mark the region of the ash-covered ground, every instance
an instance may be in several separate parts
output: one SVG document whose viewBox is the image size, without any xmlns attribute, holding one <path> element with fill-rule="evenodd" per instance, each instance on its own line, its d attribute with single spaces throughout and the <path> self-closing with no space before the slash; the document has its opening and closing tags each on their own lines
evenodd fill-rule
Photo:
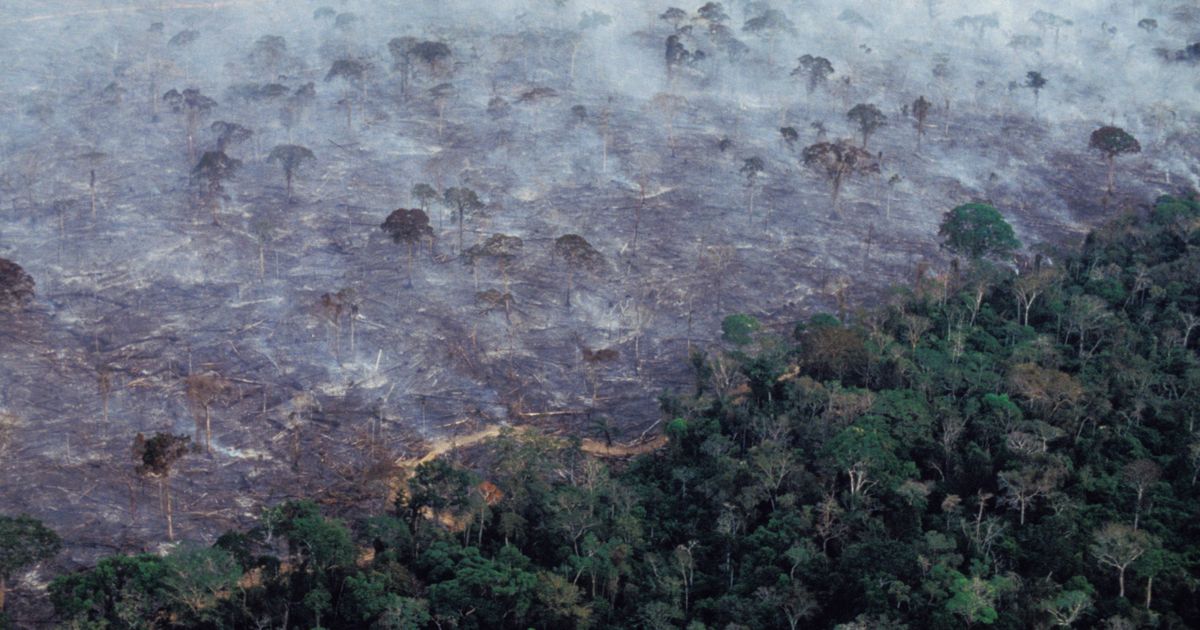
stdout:
<svg viewBox="0 0 1200 630">
<path fill-rule="evenodd" d="M 657 395 L 690 388 L 689 351 L 720 349 L 720 320 L 732 312 L 750 313 L 780 333 L 813 312 L 874 303 L 921 267 L 945 268 L 936 233 L 942 214 L 961 202 L 988 201 L 1001 209 L 1031 251 L 1076 244 L 1089 227 L 1196 181 L 1196 66 L 1186 46 L 1200 38 L 1200 12 L 1166 3 L 973 3 L 969 12 L 951 2 L 745 2 L 671 19 L 667 3 L 443 3 L 416 6 L 363 0 L 174 2 L 9 0 L 0 10 L 0 256 L 20 264 L 37 282 L 36 300 L 19 312 L 0 314 L 0 513 L 29 513 L 57 529 L 68 545 L 55 566 L 23 576 L 17 593 L 33 593 L 47 574 L 114 552 L 154 548 L 167 540 L 155 481 L 136 475 L 130 448 L 137 433 L 186 432 L 202 449 L 180 461 L 171 478 L 177 537 L 203 541 L 251 520 L 263 504 L 308 495 L 345 510 L 385 504 L 395 460 L 424 453 L 428 443 L 502 422 L 580 435 L 611 424 L 620 440 L 636 437 L 658 420 Z M 860 136 L 845 113 L 857 103 L 876 104 L 889 121 L 868 140 L 881 172 L 846 180 L 835 212 L 829 180 L 802 165 L 804 145 Z M 468 187 L 482 203 L 461 225 L 465 250 L 498 233 L 520 237 L 524 247 L 510 260 L 463 260 L 453 206 L 412 195 L 419 182 L 438 190 Z M 417 247 L 408 287 L 407 247 L 393 243 L 379 225 L 399 207 L 427 209 L 436 238 Z M 1117 159 L 1117 193 L 1105 194 L 1106 164 L 1087 144 L 1093 128 L 1118 124 L 1140 139 L 1142 153 Z M 242 166 L 216 190 L 194 172 L 200 156 L 220 146 L 218 120 L 253 132 L 222 146 Z M 565 234 L 579 234 L 605 258 L 601 268 L 573 272 L 553 246 Z M 272 148 L 292 143 L 313 152 L 296 170 L 291 200 Z M 812 89 L 792 71 L 804 53 L 829 58 L 834 72 Z M 932 103 L 919 149 L 911 104 L 920 96 Z M 190 109 L 167 93 L 192 88 L 214 103 Z M 762 172 L 750 178 L 744 167 L 751 157 L 762 160 Z M 668 69 L 667 39 L 684 47 Z M 1039 72 L 1048 83 L 1034 93 L 1027 73 Z"/>
</svg>

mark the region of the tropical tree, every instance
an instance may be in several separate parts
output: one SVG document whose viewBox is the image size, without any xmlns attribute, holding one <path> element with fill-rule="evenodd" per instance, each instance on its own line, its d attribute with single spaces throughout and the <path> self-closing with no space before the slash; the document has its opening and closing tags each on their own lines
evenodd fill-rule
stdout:
<svg viewBox="0 0 1200 630">
<path fill-rule="evenodd" d="M 1152 548 L 1152 539 L 1146 532 L 1134 529 L 1127 525 L 1109 522 L 1094 533 L 1093 540 L 1090 551 L 1097 563 L 1110 567 L 1118 572 L 1119 597 L 1125 597 L 1125 573 L 1127 568 Z"/>
<path fill-rule="evenodd" d="M 917 149 L 920 149 L 922 139 L 925 132 L 925 125 L 928 115 L 932 108 L 932 103 L 922 95 L 911 104 L 911 112 L 916 121 L 914 125 L 917 133 Z"/>
<path fill-rule="evenodd" d="M 567 234 L 556 239 L 554 245 L 554 253 L 566 263 L 567 271 L 567 284 L 564 304 L 568 310 L 571 306 L 570 298 L 574 285 L 575 274 L 579 271 L 598 271 L 604 267 L 604 257 L 596 250 L 581 236 L 574 234 Z"/>
<path fill-rule="evenodd" d="M 295 173 L 305 161 L 315 159 L 313 152 L 307 148 L 299 145 L 286 144 L 274 147 L 268 156 L 268 161 L 279 162 L 283 169 L 285 177 L 287 200 L 290 204 L 292 200 L 293 181 Z"/>
<path fill-rule="evenodd" d="M 845 141 L 840 140 L 835 142 L 820 142 L 804 148 L 801 158 L 804 165 L 829 180 L 832 188 L 832 202 L 834 215 L 838 214 L 838 201 L 842 185 L 847 176 L 872 174 L 880 171 L 878 164 L 870 153 Z"/>
<path fill-rule="evenodd" d="M 417 183 L 412 188 L 410 192 L 411 196 L 419 202 L 422 210 L 428 214 L 430 202 L 438 200 L 440 196 L 436 189 L 432 186 L 426 183 Z M 442 224 L 441 214 L 439 214 L 439 231 Z"/>
<path fill-rule="evenodd" d="M 801 77 L 805 79 L 808 93 L 811 94 L 817 87 L 825 84 L 829 76 L 834 73 L 834 69 L 830 61 L 824 57 L 805 54 L 797 59 L 798 64 L 796 68 L 791 71 L 791 76 Z"/>
<path fill-rule="evenodd" d="M 1101 153 L 1108 164 L 1107 183 L 1107 192 L 1111 195 L 1114 189 L 1115 173 L 1115 158 L 1120 155 L 1141 153 L 1141 146 L 1137 139 L 1123 129 L 1113 126 L 1102 126 L 1091 133 L 1089 147 Z"/>
<path fill-rule="evenodd" d="M 463 252 L 463 237 L 465 216 L 482 210 L 485 206 L 474 191 L 465 187 L 452 187 L 445 190 L 443 194 L 443 200 L 446 205 L 455 208 L 458 225 L 458 251 Z"/>
<path fill-rule="evenodd" d="M 164 95 L 162 100 L 176 113 L 184 114 L 187 139 L 188 159 L 192 160 L 195 156 L 195 135 L 199 121 L 217 106 L 217 102 L 201 93 L 197 88 L 187 88 L 181 92 L 175 89 L 170 90 Z"/>
<path fill-rule="evenodd" d="M 990 205 L 981 203 L 969 203 L 957 207 L 945 214 L 939 230 L 939 235 L 945 239 L 942 246 L 954 253 L 967 256 L 972 259 L 979 259 L 991 257 L 1000 258 L 1013 252 L 1021 246 L 1011 226 L 1004 219 L 1000 212 Z"/>
<path fill-rule="evenodd" d="M 1032 90 L 1035 96 L 1035 116 L 1036 114 L 1041 90 L 1046 86 L 1048 82 L 1040 72 L 1036 71 L 1027 71 L 1024 86 Z"/>
<path fill-rule="evenodd" d="M 859 103 L 849 110 L 846 115 L 847 119 L 858 127 L 863 139 L 862 146 L 865 150 L 870 135 L 887 124 L 887 117 L 874 104 L 865 104 Z"/>
<path fill-rule="evenodd" d="M 133 454 L 136 465 L 135 469 L 138 473 L 158 480 L 160 495 L 160 505 L 166 518 L 168 539 L 174 541 L 173 516 L 169 483 L 169 478 L 173 464 L 190 451 L 190 438 L 186 436 L 158 433 L 148 440 L 139 432 L 134 441 Z"/>
<path fill-rule="evenodd" d="M 242 162 L 227 155 L 221 150 L 205 152 L 196 166 L 193 170 L 193 176 L 196 180 L 205 182 L 205 191 L 204 198 L 205 202 L 210 208 L 214 225 L 219 225 L 217 210 L 220 199 L 225 198 L 224 191 L 224 182 L 233 179 L 242 166 Z"/>
<path fill-rule="evenodd" d="M 406 288 L 412 288 L 412 270 L 415 251 L 417 247 L 424 238 L 433 238 L 433 231 L 429 224 L 428 216 L 422 209 L 408 209 L 400 208 L 393 211 L 380 226 L 392 239 L 395 244 L 404 243 L 407 247 L 407 275 Z"/>
</svg>

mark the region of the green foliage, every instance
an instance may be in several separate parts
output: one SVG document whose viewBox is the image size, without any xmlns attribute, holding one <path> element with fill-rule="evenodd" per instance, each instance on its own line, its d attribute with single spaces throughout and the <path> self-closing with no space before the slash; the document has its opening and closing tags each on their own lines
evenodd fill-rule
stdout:
<svg viewBox="0 0 1200 630">
<path fill-rule="evenodd" d="M 739 352 L 693 356 L 698 391 L 661 397 L 667 447 L 617 464 L 583 454 L 579 443 L 531 431 L 504 431 L 472 471 L 440 459 L 416 467 L 392 513 L 366 517 L 349 527 L 308 501 L 293 501 L 265 510 L 255 530 L 222 536 L 215 549 L 103 559 L 94 569 L 58 578 L 50 588 L 60 622 L 67 627 L 283 627 L 370 628 L 708 628 L 845 627 L 849 628 L 1090 627 L 1117 619 L 1167 627 L 1200 627 L 1193 590 L 1200 504 L 1200 442 L 1193 417 L 1200 406 L 1200 284 L 1200 250 L 1191 232 L 1200 210 L 1193 199 L 1163 197 L 1148 217 L 1129 216 L 1090 235 L 1081 253 L 1019 267 L 979 265 L 898 291 L 885 309 L 850 316 L 818 315 L 796 326 L 794 339 L 758 338 L 748 316 L 727 318 L 721 330 Z M 967 221 L 950 227 L 966 256 L 998 256 L 1017 247 L 1010 230 L 997 235 Z M 992 208 L 981 224 L 1003 223 Z"/>
<path fill-rule="evenodd" d="M 724 318 L 721 325 L 723 339 L 738 346 L 744 346 L 753 342 L 753 334 L 761 328 L 760 322 L 751 315 L 743 314 L 734 314 Z"/>
<path fill-rule="evenodd" d="M 957 207 L 945 214 L 938 234 L 945 239 L 944 246 L 954 253 L 964 255 L 972 259 L 978 259 L 990 257 L 1001 258 L 1020 248 L 1021 244 L 1016 238 L 1012 228 L 995 208 L 989 205 L 980 203 L 969 203 Z"/>
<path fill-rule="evenodd" d="M 53 556 L 61 547 L 61 540 L 55 532 L 46 527 L 39 521 L 28 516 L 23 515 L 15 517 L 0 516 L 0 578 L 8 578 L 20 569 Z"/>
</svg>

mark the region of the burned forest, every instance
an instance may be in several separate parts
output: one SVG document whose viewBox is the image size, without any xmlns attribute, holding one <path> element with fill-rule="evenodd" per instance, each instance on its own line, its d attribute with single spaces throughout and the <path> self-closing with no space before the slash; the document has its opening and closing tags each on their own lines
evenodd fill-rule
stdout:
<svg viewBox="0 0 1200 630">
<path fill-rule="evenodd" d="M 1194 627 L 1200 624 L 1200 357 L 1200 281 L 1200 9 L 1186 2 L 919 2 L 760 0 L 690 5 L 633 1 L 391 3 L 378 0 L 8 0 L 0 5 L 0 342 L 0 628 L 719 628 Z"/>
</svg>

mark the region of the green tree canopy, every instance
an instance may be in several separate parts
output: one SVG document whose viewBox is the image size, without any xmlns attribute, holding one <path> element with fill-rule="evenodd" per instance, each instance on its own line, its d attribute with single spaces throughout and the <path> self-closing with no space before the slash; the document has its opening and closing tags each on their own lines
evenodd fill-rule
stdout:
<svg viewBox="0 0 1200 630">
<path fill-rule="evenodd" d="M 1021 247 L 1010 224 L 1006 221 L 997 209 L 990 205 L 981 203 L 969 203 L 957 207 L 945 214 L 938 234 L 945 239 L 944 247 L 957 254 L 964 255 L 972 259 L 993 258 L 1001 258 Z"/>
</svg>

